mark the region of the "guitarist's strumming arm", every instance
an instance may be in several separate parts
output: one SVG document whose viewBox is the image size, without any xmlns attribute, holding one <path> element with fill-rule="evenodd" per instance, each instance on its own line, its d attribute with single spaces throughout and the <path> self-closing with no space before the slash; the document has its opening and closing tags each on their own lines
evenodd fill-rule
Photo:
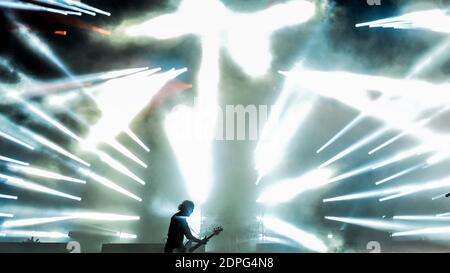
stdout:
<svg viewBox="0 0 450 273">
<path fill-rule="evenodd" d="M 204 241 L 200 239 L 193 236 L 189 227 L 186 220 L 184 220 L 183 227 L 184 234 L 188 240 L 190 240 L 196 243 L 199 243 Z"/>
</svg>

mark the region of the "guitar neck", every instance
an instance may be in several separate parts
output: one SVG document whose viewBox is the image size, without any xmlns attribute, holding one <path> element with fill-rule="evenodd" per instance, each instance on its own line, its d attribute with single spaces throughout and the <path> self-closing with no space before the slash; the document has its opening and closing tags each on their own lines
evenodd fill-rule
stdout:
<svg viewBox="0 0 450 273">
<path fill-rule="evenodd" d="M 193 252 L 198 249 L 202 244 L 203 246 L 203 243 L 197 243 L 197 244 L 189 249 L 189 252 Z M 206 237 L 206 240 L 208 240 L 215 236 L 217 234 L 211 234 L 210 236 Z"/>
</svg>

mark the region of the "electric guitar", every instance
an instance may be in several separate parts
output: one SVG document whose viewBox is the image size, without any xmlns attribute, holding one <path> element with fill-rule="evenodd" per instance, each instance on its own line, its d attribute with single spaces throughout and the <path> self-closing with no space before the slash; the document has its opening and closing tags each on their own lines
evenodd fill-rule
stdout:
<svg viewBox="0 0 450 273">
<path fill-rule="evenodd" d="M 192 240 L 188 240 L 185 244 L 183 248 L 179 248 L 174 251 L 177 253 L 191 253 L 195 252 L 198 248 L 205 244 L 213 237 L 220 234 L 223 230 L 223 228 L 221 227 L 216 227 L 211 234 L 203 239 L 202 242 L 199 242 L 195 244 L 194 243 Z"/>
</svg>

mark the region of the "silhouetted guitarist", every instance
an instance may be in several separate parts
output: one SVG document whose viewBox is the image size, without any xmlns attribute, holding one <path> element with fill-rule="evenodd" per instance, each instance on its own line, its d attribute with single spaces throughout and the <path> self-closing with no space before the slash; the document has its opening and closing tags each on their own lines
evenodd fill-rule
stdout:
<svg viewBox="0 0 450 273">
<path fill-rule="evenodd" d="M 178 249 L 183 249 L 184 247 L 183 240 L 184 242 L 184 237 L 193 242 L 204 244 L 206 244 L 208 240 L 202 240 L 195 237 L 192 234 L 186 219 L 188 217 L 193 213 L 194 209 L 194 203 L 188 200 L 184 200 L 178 207 L 178 212 L 171 217 L 168 233 L 167 241 L 165 247 L 165 253 L 171 253 Z"/>
</svg>

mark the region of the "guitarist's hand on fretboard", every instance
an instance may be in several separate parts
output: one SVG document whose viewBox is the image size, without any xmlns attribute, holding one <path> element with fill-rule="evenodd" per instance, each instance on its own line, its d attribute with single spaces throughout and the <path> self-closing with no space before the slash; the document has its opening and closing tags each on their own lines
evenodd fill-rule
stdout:
<svg viewBox="0 0 450 273">
<path fill-rule="evenodd" d="M 206 244 L 208 243 L 209 239 L 210 238 L 205 237 L 205 238 L 201 240 L 201 244 L 207 245 Z"/>
</svg>

